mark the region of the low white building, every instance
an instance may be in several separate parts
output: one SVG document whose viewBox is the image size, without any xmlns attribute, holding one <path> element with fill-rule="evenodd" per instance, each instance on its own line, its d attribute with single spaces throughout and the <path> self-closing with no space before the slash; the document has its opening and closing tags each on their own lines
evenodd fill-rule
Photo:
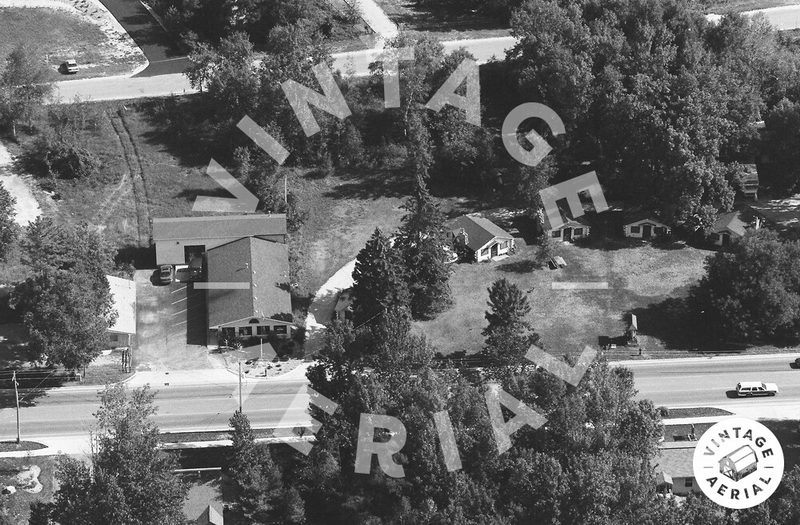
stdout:
<svg viewBox="0 0 800 525">
<path fill-rule="evenodd" d="M 131 336 L 136 334 L 136 286 L 134 281 L 113 276 L 106 276 L 110 289 L 114 310 L 117 314 L 117 318 L 113 324 L 109 327 L 109 346 L 112 348 L 123 347 L 129 347 L 131 343 Z"/>
<path fill-rule="evenodd" d="M 625 221 L 623 228 L 624 235 L 627 237 L 643 239 L 648 239 L 671 234 L 671 227 L 666 224 L 655 219 L 652 215 L 646 214 L 641 214 L 628 217 Z"/>
<path fill-rule="evenodd" d="M 465 215 L 455 219 L 448 225 L 447 232 L 448 237 L 456 251 L 459 246 L 463 246 L 474 252 L 475 260 L 479 262 L 491 260 L 495 258 L 507 255 L 512 252 L 515 246 L 514 237 L 509 233 L 485 218 L 474 216 Z"/>
</svg>

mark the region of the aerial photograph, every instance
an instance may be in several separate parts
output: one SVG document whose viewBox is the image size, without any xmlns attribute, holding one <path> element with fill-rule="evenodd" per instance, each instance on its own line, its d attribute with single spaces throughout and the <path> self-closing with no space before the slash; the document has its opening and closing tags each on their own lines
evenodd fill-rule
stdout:
<svg viewBox="0 0 800 525">
<path fill-rule="evenodd" d="M 800 525 L 800 0 L 0 0 L 0 525 Z"/>
</svg>

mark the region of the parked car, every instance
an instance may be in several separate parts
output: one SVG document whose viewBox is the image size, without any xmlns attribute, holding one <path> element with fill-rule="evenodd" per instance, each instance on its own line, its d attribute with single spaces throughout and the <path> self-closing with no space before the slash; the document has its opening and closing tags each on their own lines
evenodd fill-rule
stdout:
<svg viewBox="0 0 800 525">
<path fill-rule="evenodd" d="M 159 283 L 164 284 L 168 284 L 172 283 L 174 275 L 174 268 L 170 265 L 161 265 L 159 268 Z"/>
<path fill-rule="evenodd" d="M 795 360 L 794 362 L 797 368 L 800 369 L 800 357 L 796 359 Z"/>
<path fill-rule="evenodd" d="M 739 382 L 736 387 L 737 396 L 741 397 L 764 396 L 773 396 L 779 392 L 777 385 L 773 383 L 755 382 Z"/>
<path fill-rule="evenodd" d="M 60 71 L 65 74 L 74 74 L 78 73 L 78 66 L 76 60 L 70 59 L 63 62 L 60 66 Z"/>
</svg>

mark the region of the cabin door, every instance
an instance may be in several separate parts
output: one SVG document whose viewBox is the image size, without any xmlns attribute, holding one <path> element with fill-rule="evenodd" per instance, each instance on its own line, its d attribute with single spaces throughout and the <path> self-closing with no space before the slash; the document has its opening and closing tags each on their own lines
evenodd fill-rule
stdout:
<svg viewBox="0 0 800 525">
<path fill-rule="evenodd" d="M 650 225 L 643 225 L 642 228 L 642 235 L 644 239 L 648 239 L 651 238 L 652 234 L 652 226 Z"/>
</svg>

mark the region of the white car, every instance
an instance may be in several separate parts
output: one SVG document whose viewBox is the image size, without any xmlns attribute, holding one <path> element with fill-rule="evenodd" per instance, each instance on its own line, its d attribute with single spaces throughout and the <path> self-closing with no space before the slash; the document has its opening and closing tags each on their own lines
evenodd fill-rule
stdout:
<svg viewBox="0 0 800 525">
<path fill-rule="evenodd" d="M 761 395 L 762 396 L 773 396 L 777 394 L 779 390 L 776 384 L 772 383 L 756 382 L 739 382 L 736 387 L 737 396 L 742 397 L 749 397 Z"/>
</svg>

